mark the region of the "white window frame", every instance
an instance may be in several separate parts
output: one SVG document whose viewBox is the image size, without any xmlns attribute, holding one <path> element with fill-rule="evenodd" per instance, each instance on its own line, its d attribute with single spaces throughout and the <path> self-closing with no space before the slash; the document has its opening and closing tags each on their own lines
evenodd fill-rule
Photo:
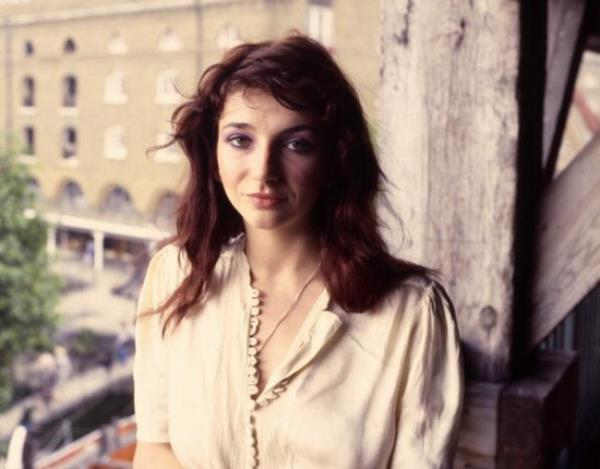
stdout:
<svg viewBox="0 0 600 469">
<path fill-rule="evenodd" d="M 128 98 L 125 89 L 125 77 L 124 72 L 120 70 L 112 71 L 105 79 L 104 100 L 105 104 L 122 104 L 127 102 Z"/>
<path fill-rule="evenodd" d="M 168 69 L 160 72 L 157 77 L 156 84 L 156 102 L 163 104 L 175 104 L 180 101 L 181 97 L 177 90 L 180 75 L 178 70 L 174 69 Z"/>
<path fill-rule="evenodd" d="M 104 155 L 105 159 L 120 160 L 127 158 L 127 146 L 124 126 L 111 126 L 105 130 L 104 137 Z"/>
<path fill-rule="evenodd" d="M 216 42 L 219 49 L 224 51 L 234 47 L 242 43 L 239 35 L 239 31 L 237 27 L 233 25 L 229 24 L 225 24 L 218 29 L 216 36 Z"/>
<path fill-rule="evenodd" d="M 153 158 L 154 162 L 159 163 L 164 163 L 175 164 L 180 162 L 182 158 L 180 151 L 176 144 L 172 144 L 165 148 L 157 149 L 153 154 Z M 167 132 L 163 131 L 159 131 L 156 135 L 156 145 L 163 145 L 170 141 L 170 136 Z"/>
<path fill-rule="evenodd" d="M 334 10 L 332 5 L 316 3 L 311 3 L 308 7 L 308 36 L 318 41 L 327 48 L 332 48 L 334 40 Z"/>
<path fill-rule="evenodd" d="M 128 53 L 128 47 L 120 32 L 114 32 L 111 36 L 108 41 L 107 48 L 108 53 L 112 55 L 123 55 Z"/>
<path fill-rule="evenodd" d="M 163 52 L 173 52 L 181 50 L 183 46 L 182 41 L 172 27 L 166 27 L 160 35 L 158 41 L 158 49 Z"/>
</svg>

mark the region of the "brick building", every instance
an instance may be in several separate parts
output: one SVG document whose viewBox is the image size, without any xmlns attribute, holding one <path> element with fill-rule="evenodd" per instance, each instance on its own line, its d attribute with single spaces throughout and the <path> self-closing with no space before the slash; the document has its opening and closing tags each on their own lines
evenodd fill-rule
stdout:
<svg viewBox="0 0 600 469">
<path fill-rule="evenodd" d="M 183 95 L 191 92 L 203 70 L 218 59 L 226 49 L 240 42 L 279 37 L 294 29 L 307 33 L 329 47 L 357 86 L 369 115 L 373 117 L 379 68 L 379 3 L 356 0 L 85 0 L 0 0 L 0 47 L 4 50 L 0 78 L 0 125 L 4 139 L 19 149 L 21 160 L 29 165 L 44 214 L 52 224 L 48 247 L 53 251 L 56 241 L 80 248 L 94 239 L 96 270 L 102 270 L 105 248 L 108 255 L 120 250 L 125 252 L 167 235 L 170 224 L 170 215 L 186 171 L 185 159 L 175 147 L 148 154 L 146 148 L 166 141 L 170 115 Z"/>
</svg>

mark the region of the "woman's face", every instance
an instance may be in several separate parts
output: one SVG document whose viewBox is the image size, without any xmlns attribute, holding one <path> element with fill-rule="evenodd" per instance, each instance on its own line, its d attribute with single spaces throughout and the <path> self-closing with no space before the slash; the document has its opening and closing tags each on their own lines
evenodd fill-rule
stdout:
<svg viewBox="0 0 600 469">
<path fill-rule="evenodd" d="M 272 95 L 256 89 L 247 89 L 239 92 L 233 92 L 227 97 L 218 127 L 217 159 L 218 173 L 228 199 L 243 218 L 246 229 L 259 229 L 264 230 L 283 229 L 308 230 L 311 210 L 321 191 L 324 166 L 315 122 L 308 115 L 291 110 L 279 104 Z"/>
</svg>

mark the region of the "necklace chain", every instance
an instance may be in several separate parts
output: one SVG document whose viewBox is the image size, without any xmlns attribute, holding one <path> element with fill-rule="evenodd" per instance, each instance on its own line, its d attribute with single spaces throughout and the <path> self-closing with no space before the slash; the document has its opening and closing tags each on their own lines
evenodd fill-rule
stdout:
<svg viewBox="0 0 600 469">
<path fill-rule="evenodd" d="M 320 262 L 314 270 L 310 275 L 305 281 L 295 296 L 293 300 L 278 320 L 272 329 L 260 343 L 257 348 L 258 353 L 259 351 L 260 353 L 274 334 L 277 329 L 292 310 L 295 307 L 304 291 L 316 275 L 320 267 Z"/>
</svg>

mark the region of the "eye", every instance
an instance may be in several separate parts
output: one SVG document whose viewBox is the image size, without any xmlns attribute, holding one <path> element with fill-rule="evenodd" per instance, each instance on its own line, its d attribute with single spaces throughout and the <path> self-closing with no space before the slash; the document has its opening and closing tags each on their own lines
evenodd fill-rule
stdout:
<svg viewBox="0 0 600 469">
<path fill-rule="evenodd" d="M 227 138 L 227 142 L 231 144 L 233 147 L 242 149 L 247 148 L 251 145 L 252 141 L 248 136 L 240 134 L 236 134 L 232 135 Z"/>
<path fill-rule="evenodd" d="M 287 149 L 297 153 L 304 154 L 311 152 L 314 148 L 313 142 L 307 139 L 301 138 L 296 138 L 288 140 L 284 143 L 284 147 Z"/>
</svg>

